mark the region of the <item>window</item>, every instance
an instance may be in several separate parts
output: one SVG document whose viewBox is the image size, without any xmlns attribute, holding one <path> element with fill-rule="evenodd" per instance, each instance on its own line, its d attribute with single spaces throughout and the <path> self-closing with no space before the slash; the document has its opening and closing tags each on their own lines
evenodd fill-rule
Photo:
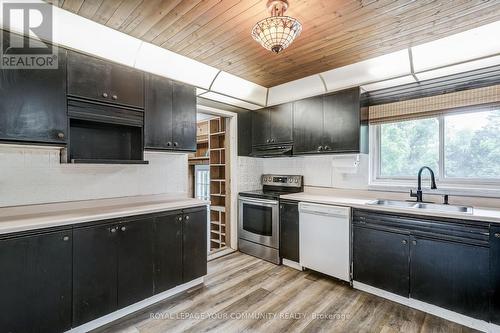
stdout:
<svg viewBox="0 0 500 333">
<path fill-rule="evenodd" d="M 440 182 L 459 183 L 467 182 L 484 183 L 500 182 L 500 110 L 495 110 L 466 113 L 442 115 L 429 118 L 379 124 L 373 127 L 374 135 L 372 162 L 372 182 L 415 179 L 420 167 L 425 165 L 432 168 Z"/>
</svg>

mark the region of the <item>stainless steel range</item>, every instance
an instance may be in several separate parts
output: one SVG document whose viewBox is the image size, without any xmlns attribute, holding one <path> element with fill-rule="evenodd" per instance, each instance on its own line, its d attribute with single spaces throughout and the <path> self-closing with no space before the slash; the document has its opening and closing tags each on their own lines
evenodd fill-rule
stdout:
<svg viewBox="0 0 500 333">
<path fill-rule="evenodd" d="M 298 175 L 263 175 L 262 178 L 263 189 L 257 191 L 239 192 L 239 215 L 238 219 L 239 229 L 239 251 L 267 260 L 276 264 L 280 264 L 279 249 L 279 199 L 281 194 L 295 193 L 303 191 L 303 177 Z"/>
</svg>

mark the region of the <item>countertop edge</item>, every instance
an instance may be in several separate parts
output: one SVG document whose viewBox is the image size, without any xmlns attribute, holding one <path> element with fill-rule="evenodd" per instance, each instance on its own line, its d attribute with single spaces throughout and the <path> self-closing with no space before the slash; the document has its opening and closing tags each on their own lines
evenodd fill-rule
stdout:
<svg viewBox="0 0 500 333">
<path fill-rule="evenodd" d="M 299 193 L 280 195 L 280 199 L 292 200 L 295 201 L 331 205 L 343 206 L 353 208 L 385 212 L 406 214 L 423 216 L 447 218 L 465 220 L 473 220 L 483 222 L 487 222 L 500 224 L 500 210 L 478 207 L 473 207 L 473 214 L 457 214 L 446 212 L 430 211 L 426 211 L 410 209 L 389 207 L 384 207 L 369 205 L 365 203 L 358 203 L 361 201 L 369 202 L 374 200 L 372 199 L 335 197 L 331 197 L 331 199 L 324 199 L 324 195 L 320 195 Z M 496 215 L 490 216 L 483 214 L 476 214 L 477 211 L 482 212 L 490 212 Z"/>
<path fill-rule="evenodd" d="M 108 212 L 89 214 L 76 217 L 66 217 L 63 215 L 59 217 L 56 215 L 49 221 L 38 221 L 35 219 L 27 219 L 25 223 L 21 220 L 15 221 L 8 225 L 2 226 L 2 224 L 7 222 L 0 223 L 0 235 L 14 234 L 21 232 L 26 232 L 51 228 L 63 227 L 78 224 L 97 221 L 140 215 L 152 214 L 167 211 L 191 208 L 205 206 L 209 206 L 209 202 L 196 199 L 187 198 L 183 198 L 178 200 L 161 203 L 143 207 L 136 206 L 128 210 L 119 210 Z"/>
</svg>

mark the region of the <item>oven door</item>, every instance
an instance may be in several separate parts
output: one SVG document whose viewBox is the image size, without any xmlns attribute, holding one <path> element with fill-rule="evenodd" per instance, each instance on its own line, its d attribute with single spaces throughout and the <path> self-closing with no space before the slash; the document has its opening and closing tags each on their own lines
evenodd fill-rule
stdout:
<svg viewBox="0 0 500 333">
<path fill-rule="evenodd" d="M 250 198 L 239 196 L 239 238 L 278 249 L 279 245 L 279 205 L 277 200 L 273 200 Z"/>
</svg>

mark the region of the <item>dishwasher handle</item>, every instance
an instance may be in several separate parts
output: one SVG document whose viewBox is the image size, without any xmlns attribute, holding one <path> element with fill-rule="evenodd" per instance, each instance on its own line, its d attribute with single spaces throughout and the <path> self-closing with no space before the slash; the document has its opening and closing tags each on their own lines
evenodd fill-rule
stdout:
<svg viewBox="0 0 500 333">
<path fill-rule="evenodd" d="M 307 203 L 299 202 L 299 212 L 301 213 L 317 215 L 323 216 L 342 217 L 350 217 L 350 207 L 342 207 L 338 206 L 324 205 Z"/>
</svg>

